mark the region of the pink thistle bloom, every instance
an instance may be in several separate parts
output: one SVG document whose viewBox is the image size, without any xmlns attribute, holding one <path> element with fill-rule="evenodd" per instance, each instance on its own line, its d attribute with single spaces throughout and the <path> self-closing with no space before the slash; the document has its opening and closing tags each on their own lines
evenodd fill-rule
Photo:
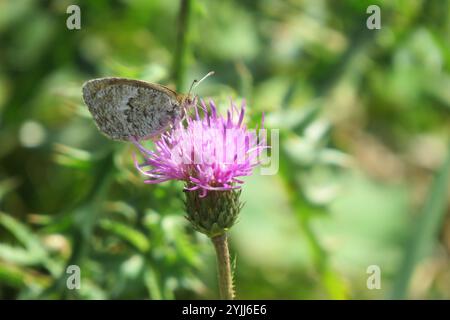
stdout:
<svg viewBox="0 0 450 320">
<path fill-rule="evenodd" d="M 239 110 L 232 101 L 226 117 L 219 115 L 213 101 L 209 101 L 210 113 L 205 103 L 201 100 L 202 117 L 195 102 L 195 116 L 187 116 L 186 121 L 181 120 L 174 124 L 170 130 L 162 134 L 155 142 L 155 150 L 147 150 L 137 141 L 133 141 L 141 152 L 145 160 L 143 164 L 138 164 L 135 157 L 135 166 L 143 174 L 149 178 L 144 183 L 155 184 L 170 180 L 180 180 L 186 183 L 185 190 L 198 190 L 203 198 L 208 191 L 217 190 L 225 191 L 239 188 L 243 181 L 237 178 L 251 175 L 253 168 L 260 163 L 259 157 L 263 149 L 267 148 L 265 138 L 258 138 L 255 130 L 249 130 L 244 123 L 245 105 L 244 102 Z M 264 115 L 260 126 L 263 128 Z"/>
</svg>

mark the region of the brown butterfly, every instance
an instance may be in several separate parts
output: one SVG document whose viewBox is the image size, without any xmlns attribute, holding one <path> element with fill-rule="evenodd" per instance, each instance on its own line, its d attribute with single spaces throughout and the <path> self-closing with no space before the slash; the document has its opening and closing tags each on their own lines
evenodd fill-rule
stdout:
<svg viewBox="0 0 450 320">
<path fill-rule="evenodd" d="M 142 140 L 154 137 L 166 130 L 170 124 L 183 117 L 185 109 L 194 102 L 189 92 L 214 72 L 210 72 L 199 81 L 194 80 L 188 94 L 180 94 L 164 86 L 143 81 L 123 78 L 111 77 L 89 80 L 84 84 L 82 89 L 84 101 L 93 117 L 99 130 L 111 139 L 116 140 L 128 141 L 132 139 Z"/>
</svg>

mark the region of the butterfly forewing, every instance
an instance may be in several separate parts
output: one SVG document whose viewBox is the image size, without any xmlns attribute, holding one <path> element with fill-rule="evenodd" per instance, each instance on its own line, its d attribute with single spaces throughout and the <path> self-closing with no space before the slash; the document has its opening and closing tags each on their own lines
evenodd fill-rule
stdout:
<svg viewBox="0 0 450 320">
<path fill-rule="evenodd" d="M 111 139 L 118 140 L 128 141 L 133 138 L 140 140 L 149 138 L 158 134 L 165 130 L 170 123 L 181 117 L 182 110 L 180 99 L 177 93 L 163 86 L 142 81 L 122 78 L 102 78 L 90 80 L 83 85 L 83 98 L 91 113 L 99 130 L 105 134 Z"/>
</svg>

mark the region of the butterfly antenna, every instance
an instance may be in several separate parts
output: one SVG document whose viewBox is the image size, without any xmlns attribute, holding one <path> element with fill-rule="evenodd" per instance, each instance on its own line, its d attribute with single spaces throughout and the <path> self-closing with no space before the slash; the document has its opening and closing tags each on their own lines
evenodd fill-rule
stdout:
<svg viewBox="0 0 450 320">
<path fill-rule="evenodd" d="M 194 85 L 199 81 L 195 79 L 192 83 L 189 90 L 187 95 L 190 96 L 191 93 L 194 87 Z"/>
<path fill-rule="evenodd" d="M 216 73 L 213 71 L 211 71 L 208 73 L 202 78 L 194 84 L 193 89 L 194 89 L 202 82 L 210 76 L 214 75 Z"/>
<path fill-rule="evenodd" d="M 203 77 L 199 80 L 195 79 L 192 83 L 189 90 L 188 95 L 190 95 L 193 89 L 194 89 L 202 82 L 207 78 L 210 76 L 214 75 L 216 73 L 213 71 L 211 71 L 208 73 Z"/>
</svg>

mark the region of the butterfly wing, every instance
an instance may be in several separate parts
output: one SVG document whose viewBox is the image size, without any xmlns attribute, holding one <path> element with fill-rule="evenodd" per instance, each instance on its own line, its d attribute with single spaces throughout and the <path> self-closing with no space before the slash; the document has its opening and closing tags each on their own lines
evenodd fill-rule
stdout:
<svg viewBox="0 0 450 320">
<path fill-rule="evenodd" d="M 89 110 L 92 115 L 99 130 L 112 139 L 117 140 L 128 141 L 132 138 L 140 140 L 152 137 L 160 133 L 171 123 L 177 118 L 181 117 L 182 110 L 180 102 L 175 92 L 163 86 L 142 81 L 122 78 L 102 78 L 91 80 L 85 83 L 82 88 L 83 94 L 83 98 Z"/>
</svg>

